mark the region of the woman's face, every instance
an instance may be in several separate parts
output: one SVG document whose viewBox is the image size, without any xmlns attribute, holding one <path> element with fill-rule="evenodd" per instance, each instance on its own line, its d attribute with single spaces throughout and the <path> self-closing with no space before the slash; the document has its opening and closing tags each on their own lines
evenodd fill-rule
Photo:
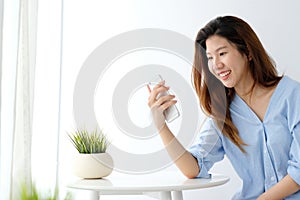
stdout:
<svg viewBox="0 0 300 200">
<path fill-rule="evenodd" d="M 208 64 L 210 72 L 216 76 L 223 84 L 225 86 L 229 88 L 235 88 L 240 87 L 244 88 L 253 79 L 249 70 L 249 60 L 246 55 L 242 55 L 237 49 L 235 45 L 231 43 L 225 38 L 217 35 L 213 35 L 206 40 L 206 51 L 208 60 Z"/>
</svg>

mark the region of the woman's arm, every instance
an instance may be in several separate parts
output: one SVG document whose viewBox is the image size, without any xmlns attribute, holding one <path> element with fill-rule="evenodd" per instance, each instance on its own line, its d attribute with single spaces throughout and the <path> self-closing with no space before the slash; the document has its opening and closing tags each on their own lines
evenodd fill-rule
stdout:
<svg viewBox="0 0 300 200">
<path fill-rule="evenodd" d="M 300 186 L 292 179 L 290 175 L 286 175 L 284 178 L 271 188 L 260 196 L 257 200 L 280 200 L 300 190 Z"/>
<path fill-rule="evenodd" d="M 193 178 L 197 176 L 200 172 L 200 168 L 197 161 L 195 157 L 184 148 L 170 130 L 166 124 L 165 119 L 163 112 L 168 108 L 176 103 L 176 101 L 172 99 L 176 96 L 172 95 L 168 95 L 157 98 L 159 93 L 167 91 L 169 88 L 164 85 L 164 82 L 157 85 L 151 90 L 149 86 L 147 86 L 150 94 L 148 101 L 148 105 L 151 109 L 153 120 L 156 127 L 159 133 L 166 148 L 168 153 L 177 166 L 182 172 L 186 176 L 189 178 Z"/>
<path fill-rule="evenodd" d="M 160 128 L 160 135 L 169 155 L 176 165 L 186 177 L 190 178 L 194 178 L 195 177 L 199 174 L 200 170 L 199 166 L 195 157 L 184 148 L 170 130 L 166 124 L 161 130 Z"/>
</svg>

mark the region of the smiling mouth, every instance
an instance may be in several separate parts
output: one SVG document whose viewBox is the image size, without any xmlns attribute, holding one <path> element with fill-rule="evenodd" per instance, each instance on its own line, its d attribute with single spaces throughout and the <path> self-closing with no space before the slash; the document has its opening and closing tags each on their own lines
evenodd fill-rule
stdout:
<svg viewBox="0 0 300 200">
<path fill-rule="evenodd" d="M 229 71 L 225 71 L 217 74 L 219 75 L 217 76 L 223 77 L 221 78 L 228 76 L 231 72 L 231 70 L 227 70 Z"/>
</svg>

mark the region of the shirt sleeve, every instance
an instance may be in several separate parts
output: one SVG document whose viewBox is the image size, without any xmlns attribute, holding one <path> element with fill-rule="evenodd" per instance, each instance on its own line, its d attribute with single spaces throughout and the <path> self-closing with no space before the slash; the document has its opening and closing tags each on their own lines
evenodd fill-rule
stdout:
<svg viewBox="0 0 300 200">
<path fill-rule="evenodd" d="M 217 130 L 212 119 L 211 120 L 210 118 L 205 121 L 200 133 L 195 142 L 188 150 L 197 160 L 198 164 L 200 168 L 200 172 L 197 177 L 208 178 L 210 177 L 209 171 L 215 162 L 222 160 L 224 157 L 224 151 L 222 145 L 221 139 L 217 132 Z"/>
<path fill-rule="evenodd" d="M 298 185 L 300 185 L 300 109 L 299 105 L 300 99 L 300 83 L 298 82 L 293 81 L 288 83 L 290 84 L 286 87 L 292 88 L 291 89 L 290 95 L 286 98 L 287 103 L 288 117 L 288 125 L 292 135 L 292 139 L 290 147 L 288 166 L 287 172 Z"/>
<path fill-rule="evenodd" d="M 297 184 L 300 185 L 300 121 L 294 128 L 292 132 L 293 139 L 291 144 L 290 151 L 289 155 L 290 159 L 288 162 L 288 173 Z"/>
</svg>

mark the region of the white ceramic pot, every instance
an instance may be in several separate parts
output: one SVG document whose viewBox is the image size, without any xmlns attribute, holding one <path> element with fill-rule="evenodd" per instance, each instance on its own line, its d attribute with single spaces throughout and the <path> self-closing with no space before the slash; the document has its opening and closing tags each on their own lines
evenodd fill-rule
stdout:
<svg viewBox="0 0 300 200">
<path fill-rule="evenodd" d="M 93 154 L 77 154 L 74 161 L 74 168 L 73 170 L 75 175 L 82 178 L 88 179 L 92 179 L 101 178 L 107 176 L 112 173 L 113 167 L 113 160 L 111 156 L 107 153 L 97 153 Z"/>
</svg>

